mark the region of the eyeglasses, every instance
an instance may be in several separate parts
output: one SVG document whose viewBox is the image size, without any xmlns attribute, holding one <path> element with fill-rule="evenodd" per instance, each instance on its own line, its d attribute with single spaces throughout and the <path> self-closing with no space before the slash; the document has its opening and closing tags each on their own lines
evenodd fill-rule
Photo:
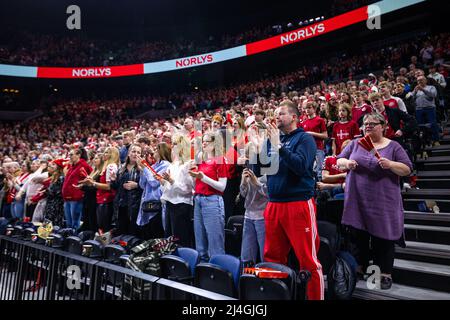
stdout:
<svg viewBox="0 0 450 320">
<path fill-rule="evenodd" d="M 204 143 L 211 143 L 214 141 L 212 140 L 203 140 Z"/>
<path fill-rule="evenodd" d="M 381 124 L 381 122 L 366 122 L 368 123 L 364 123 L 362 124 L 366 127 L 374 127 L 379 124 Z"/>
</svg>

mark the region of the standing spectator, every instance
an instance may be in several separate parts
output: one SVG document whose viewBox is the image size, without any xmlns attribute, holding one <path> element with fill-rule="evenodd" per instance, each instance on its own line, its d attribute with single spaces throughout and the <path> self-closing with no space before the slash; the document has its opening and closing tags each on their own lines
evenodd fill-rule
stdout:
<svg viewBox="0 0 450 320">
<path fill-rule="evenodd" d="M 66 223 L 66 227 L 77 230 L 80 226 L 83 207 L 83 199 L 84 193 L 78 186 L 82 180 L 83 180 L 91 173 L 92 169 L 85 160 L 81 158 L 82 152 L 80 148 L 72 148 L 69 153 L 69 164 L 62 189 L 62 193 L 64 201 L 64 211 Z"/>
<path fill-rule="evenodd" d="M 252 261 L 256 264 L 259 255 L 259 261 L 263 262 L 264 256 L 265 224 L 264 217 L 264 211 L 268 202 L 266 179 L 266 175 L 259 178 L 249 169 L 244 169 L 240 187 L 240 195 L 245 198 L 245 215 L 242 238 L 241 255 L 241 261 Z"/>
<path fill-rule="evenodd" d="M 380 94 L 382 95 L 384 105 L 389 108 L 398 109 L 404 112 L 408 112 L 405 104 L 401 98 L 395 97 L 391 95 L 391 93 L 392 87 L 390 83 L 386 81 L 379 83 Z"/>
<path fill-rule="evenodd" d="M 18 192 L 28 180 L 30 176 L 31 172 L 31 163 L 28 161 L 24 161 L 21 168 L 20 173 L 14 180 L 14 184 L 13 186 L 17 193 Z M 11 206 L 11 211 L 13 218 L 22 219 L 23 219 L 24 213 L 24 200 L 22 197 L 20 200 L 16 200 L 16 198 L 14 195 L 14 199 Z"/>
<path fill-rule="evenodd" d="M 123 163 L 124 163 L 128 154 L 128 150 L 130 146 L 133 142 L 134 138 L 134 132 L 132 131 L 125 131 L 127 132 L 123 132 L 122 137 L 123 135 L 123 144 L 121 148 L 120 149 L 120 162 Z"/>
<path fill-rule="evenodd" d="M 332 137 L 332 154 L 335 155 L 339 154 L 341 152 L 344 141 L 353 139 L 360 134 L 358 125 L 351 119 L 351 108 L 349 104 L 346 103 L 339 105 L 338 110 L 339 121 L 334 123 Z"/>
<path fill-rule="evenodd" d="M 352 108 L 352 119 L 357 123 L 360 128 L 362 124 L 362 116 L 365 116 L 364 115 L 372 112 L 372 107 L 368 104 L 366 102 L 364 98 L 364 96 L 362 92 L 358 91 L 355 95 L 356 99 L 354 106 Z"/>
<path fill-rule="evenodd" d="M 189 173 L 195 179 L 194 218 L 194 229 L 196 246 L 196 250 L 199 251 L 201 261 L 207 262 L 212 255 L 225 253 L 225 231 L 224 208 L 223 193 L 226 187 L 227 181 L 227 171 L 223 154 L 223 140 L 220 133 L 214 133 L 210 132 L 203 135 L 202 142 L 202 162 L 196 167 L 192 167 Z"/>
<path fill-rule="evenodd" d="M 142 190 L 139 186 L 141 171 L 137 162 L 139 157 L 141 157 L 141 147 L 135 144 L 130 146 L 127 159 L 118 172 L 117 177 L 112 176 L 112 187 L 117 190 L 116 203 L 115 207 L 119 234 L 131 234 L 138 237 L 138 227 L 136 223 L 139 210 L 140 201 L 142 196 Z"/>
<path fill-rule="evenodd" d="M 359 252 L 357 259 L 360 265 L 359 273 L 365 271 L 369 262 L 369 240 L 371 240 L 374 257 L 374 264 L 381 268 L 381 289 L 389 289 L 392 284 L 392 272 L 394 260 L 394 244 L 402 238 L 404 227 L 404 217 L 401 193 L 399 185 L 400 177 L 409 175 L 412 169 L 412 164 L 404 149 L 396 142 L 384 137 L 383 133 L 386 127 L 386 120 L 381 114 L 373 113 L 363 117 L 364 133 L 370 136 L 374 145 L 381 157 L 378 161 L 371 153 L 360 146 L 357 140 L 353 140 L 338 157 L 337 166 L 350 170 L 346 178 L 344 211 L 342 219 L 342 224 L 350 226 L 356 230 L 357 245 Z"/>
<path fill-rule="evenodd" d="M 150 163 L 154 158 L 155 163 L 151 166 L 156 174 L 154 173 L 146 167 L 142 165 L 142 158 L 137 157 L 137 163 L 141 171 L 139 185 L 143 192 L 140 204 L 140 207 L 137 219 L 137 224 L 140 230 L 140 237 L 145 240 L 156 238 L 160 238 L 164 236 L 164 230 L 163 228 L 161 194 L 162 195 L 160 180 L 160 176 L 166 171 L 170 164 L 171 160 L 171 149 L 164 143 L 159 143 L 156 150 L 150 148 L 150 151 L 146 154 L 144 154 L 144 159 Z M 149 205 L 152 209 L 148 210 Z"/>
<path fill-rule="evenodd" d="M 97 205 L 96 210 L 96 215 L 98 227 L 104 232 L 108 232 L 111 228 L 113 213 L 113 204 L 116 192 L 111 186 L 113 178 L 117 176 L 118 166 L 120 159 L 119 150 L 114 147 L 108 147 L 103 154 L 103 167 L 99 176 L 99 182 L 94 181 L 92 177 L 88 176 L 82 183 L 93 186 L 96 190 L 96 201 Z"/>
<path fill-rule="evenodd" d="M 416 119 L 419 124 L 423 124 L 430 123 L 432 131 L 432 138 L 435 145 L 439 145 L 439 131 L 437 123 L 436 114 L 436 107 L 435 100 L 437 96 L 437 91 L 435 87 L 427 84 L 428 82 L 426 76 L 420 75 L 417 79 L 418 84 L 414 88 L 412 95 L 415 101 L 416 109 Z"/>
<path fill-rule="evenodd" d="M 62 195 L 62 189 L 64 178 L 63 170 L 64 166 L 62 159 L 56 159 L 49 163 L 48 170 L 50 174 L 50 184 L 46 192 L 47 196 L 47 200 L 44 211 L 44 215 L 45 219 L 52 221 L 53 225 L 58 226 L 62 226 L 64 217 L 64 201 Z"/>
<path fill-rule="evenodd" d="M 189 173 L 191 167 L 190 156 L 190 143 L 188 137 L 177 133 L 172 139 L 172 162 L 163 176 L 161 183 L 162 193 L 161 200 L 166 202 L 166 218 L 168 221 L 169 233 L 179 239 L 179 245 L 186 247 L 193 247 L 192 241 L 194 237 L 192 217 L 193 215 L 193 200 L 194 182 Z"/>
<path fill-rule="evenodd" d="M 267 130 L 270 138 L 269 149 L 271 155 L 279 155 L 279 168 L 276 174 L 267 176 L 268 182 L 268 192 L 269 202 L 264 213 L 266 233 L 264 252 L 264 261 L 286 264 L 289 251 L 292 247 L 301 266 L 311 272 L 311 281 L 307 287 L 307 297 L 311 300 L 324 300 L 324 284 L 322 267 L 317 257 L 320 241 L 317 230 L 316 219 L 316 206 L 313 198 L 315 185 L 313 167 L 317 148 L 314 138 L 296 125 L 300 114 L 294 103 L 286 99 L 280 105 L 276 113 L 276 119 L 277 127 L 271 124 Z M 283 134 L 280 138 L 280 130 Z"/>
<path fill-rule="evenodd" d="M 305 132 L 313 136 L 316 143 L 317 148 L 315 161 L 315 166 L 314 170 L 316 174 L 318 181 L 322 180 L 321 179 L 321 173 L 323 162 L 325 157 L 324 144 L 324 140 L 328 138 L 328 134 L 327 129 L 325 124 L 325 120 L 316 115 L 317 105 L 314 101 L 308 101 L 305 105 L 304 110 L 308 118 L 304 122 L 303 120 L 302 126 Z"/>
</svg>

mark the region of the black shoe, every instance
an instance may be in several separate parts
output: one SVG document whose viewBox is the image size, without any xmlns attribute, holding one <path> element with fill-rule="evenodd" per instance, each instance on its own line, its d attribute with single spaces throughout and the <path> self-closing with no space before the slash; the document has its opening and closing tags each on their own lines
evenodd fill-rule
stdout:
<svg viewBox="0 0 450 320">
<path fill-rule="evenodd" d="M 391 277 L 382 276 L 381 279 L 381 289 L 384 290 L 389 290 L 391 287 L 393 282 Z"/>
</svg>

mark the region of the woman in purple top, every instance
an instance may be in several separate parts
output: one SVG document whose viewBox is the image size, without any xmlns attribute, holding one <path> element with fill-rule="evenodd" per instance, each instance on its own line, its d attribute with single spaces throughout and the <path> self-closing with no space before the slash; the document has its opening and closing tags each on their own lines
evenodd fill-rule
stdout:
<svg viewBox="0 0 450 320">
<path fill-rule="evenodd" d="M 386 128 L 386 121 L 384 117 L 376 112 L 363 116 L 363 127 L 365 134 L 370 136 L 374 145 L 381 157 L 377 158 L 358 144 L 358 139 L 353 140 L 341 153 L 338 157 L 337 165 L 344 169 L 349 170 L 346 180 L 344 209 L 342 224 L 350 226 L 355 229 L 356 243 L 359 253 L 357 259 L 363 271 L 367 269 L 369 258 L 369 247 L 370 239 L 374 258 L 374 265 L 380 266 L 381 274 L 381 289 L 389 289 L 392 284 L 392 272 L 394 260 L 394 248 L 395 242 L 402 238 L 404 227 L 404 216 L 400 185 L 400 177 L 411 174 L 412 164 L 405 150 L 395 141 L 385 138 L 383 134 Z"/>
</svg>

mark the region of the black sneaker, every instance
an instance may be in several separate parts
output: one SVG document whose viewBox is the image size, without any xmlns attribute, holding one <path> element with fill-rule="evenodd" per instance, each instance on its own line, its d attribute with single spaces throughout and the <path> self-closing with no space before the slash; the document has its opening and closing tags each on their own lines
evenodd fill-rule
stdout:
<svg viewBox="0 0 450 320">
<path fill-rule="evenodd" d="M 381 283 L 380 285 L 382 290 L 389 290 L 391 287 L 393 282 L 391 277 L 382 276 L 381 279 Z"/>
</svg>

